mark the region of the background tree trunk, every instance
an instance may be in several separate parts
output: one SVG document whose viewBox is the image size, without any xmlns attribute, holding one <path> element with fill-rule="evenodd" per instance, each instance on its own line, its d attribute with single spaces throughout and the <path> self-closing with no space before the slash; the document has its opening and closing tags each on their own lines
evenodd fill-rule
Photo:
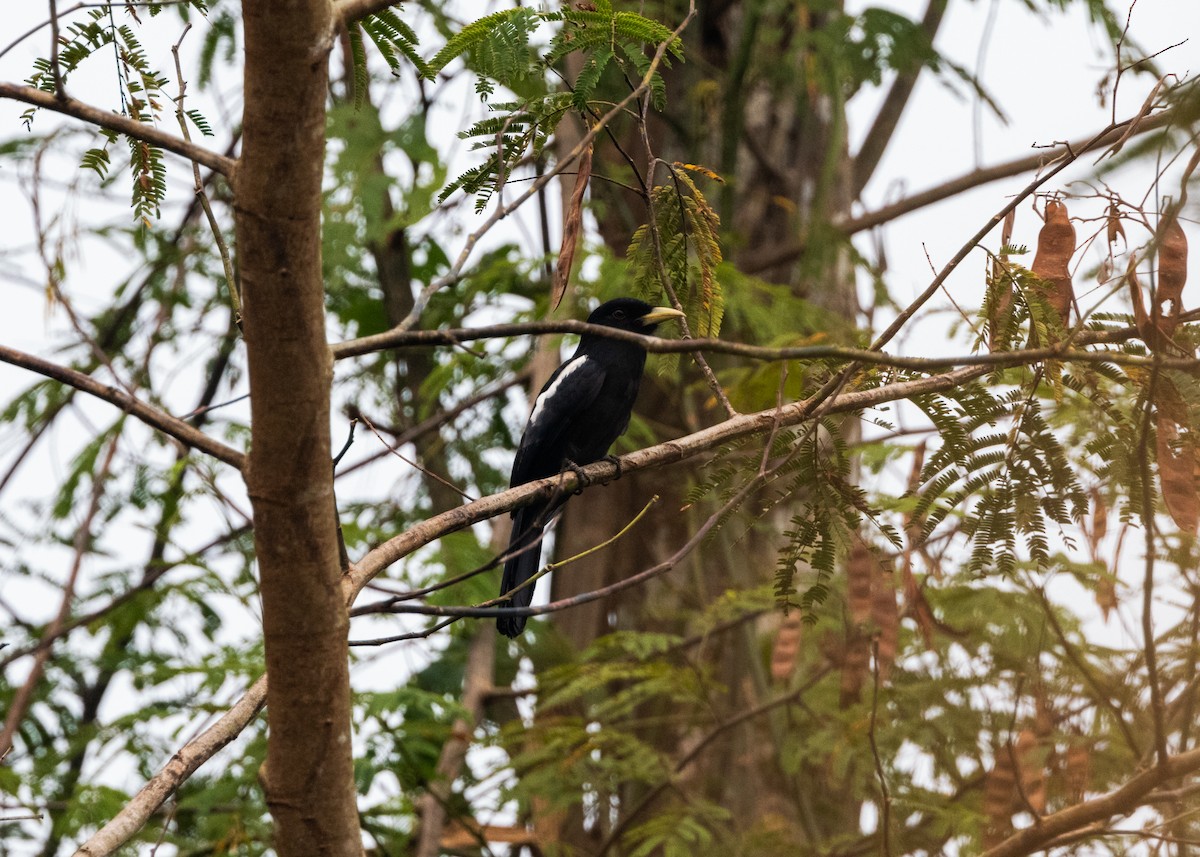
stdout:
<svg viewBox="0 0 1200 857">
<path fill-rule="evenodd" d="M 651 117 L 651 144 L 660 159 L 712 166 L 727 180 L 718 197 L 724 226 L 736 236 L 734 264 L 749 268 L 775 248 L 829 232 L 828 222 L 849 210 L 853 166 L 847 150 L 843 102 L 828 84 L 829 70 L 813 70 L 810 55 L 798 54 L 785 75 L 789 85 L 745 84 L 752 53 L 764 49 L 764 35 L 786 46 L 804 30 L 822 27 L 822 15 L 805 11 L 781 14 L 768 11 L 765 3 L 700 2 L 697 23 L 687 31 L 689 60 L 666 74 L 671 106 L 661 120 Z M 828 781 L 813 789 L 814 770 L 793 779 L 779 763 L 778 722 L 761 717 L 728 733 L 683 772 L 703 795 L 729 810 L 738 831 L 781 835 L 794 844 L 841 829 L 857 829 L 860 804 Z M 744 536 L 739 526 L 726 529 L 671 574 L 605 601 L 555 615 L 556 626 L 578 649 L 615 628 L 687 633 L 686 619 L 729 590 L 743 590 L 769 582 L 776 563 L 781 526 L 791 514 L 786 504 Z M 618 533 L 656 493 L 662 499 L 629 537 L 554 576 L 554 599 L 610 584 L 671 556 L 712 510 L 711 506 L 682 511 L 692 484 L 678 469 L 668 468 L 628 476 L 568 506 L 558 533 L 558 556 L 574 555 Z M 778 627 L 776 616 L 737 626 L 702 648 L 700 657 L 723 692 L 712 694 L 722 720 L 762 703 L 769 687 L 764 658 L 765 635 Z M 791 294 L 852 323 L 859 313 L 853 272 L 842 240 L 830 237 L 821 254 L 756 272 L 763 279 L 788 286 Z M 646 377 L 638 411 L 663 439 L 682 435 L 721 418 L 715 401 L 685 357 L 678 376 Z M 601 231 L 613 253 L 623 254 L 634 225 L 647 219 L 641 199 L 596 181 L 592 193 L 604 203 Z M 669 758 L 679 758 L 696 736 L 664 728 L 657 740 Z M 593 849 L 604 831 L 584 830 L 581 814 L 572 833 L 574 845 Z M 755 331 L 726 327 L 722 334 L 741 341 L 755 341 Z M 608 171 L 621 169 L 611 146 L 596 151 L 608 159 Z M 639 141 L 626 140 L 626 151 L 640 151 Z M 632 805 L 638 795 L 625 794 L 623 805 Z"/>
</svg>

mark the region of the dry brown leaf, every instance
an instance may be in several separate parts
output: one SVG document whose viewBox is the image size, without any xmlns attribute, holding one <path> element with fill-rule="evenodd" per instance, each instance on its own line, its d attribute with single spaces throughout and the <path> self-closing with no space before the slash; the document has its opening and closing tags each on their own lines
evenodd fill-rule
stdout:
<svg viewBox="0 0 1200 857">
<path fill-rule="evenodd" d="M 795 670 L 801 646 L 803 623 L 798 613 L 794 611 L 784 618 L 773 642 L 770 670 L 772 678 L 775 682 L 784 683 Z"/>
<path fill-rule="evenodd" d="M 1200 497 L 1197 493 L 1195 476 L 1198 463 L 1195 449 L 1189 440 L 1181 437 L 1176 422 L 1160 412 L 1156 419 L 1157 432 L 1156 443 L 1159 474 L 1164 501 L 1168 512 L 1181 531 L 1195 533 L 1200 525 Z"/>
<path fill-rule="evenodd" d="M 564 220 L 563 235 L 557 262 L 551 297 L 551 309 L 557 309 L 567 290 L 580 236 L 582 232 L 583 210 L 583 200 L 589 183 L 592 170 L 592 146 L 589 145 L 581 154 L 578 160 L 575 182 Z"/>
<path fill-rule="evenodd" d="M 1106 217 L 1107 241 L 1110 246 L 1115 242 L 1119 235 L 1123 241 L 1127 243 L 1126 237 L 1120 215 L 1120 211 L 1116 202 L 1111 202 L 1107 210 Z"/>
<path fill-rule="evenodd" d="M 1058 200 L 1049 200 L 1045 209 L 1045 222 L 1039 233 L 1036 252 L 1031 268 L 1032 272 L 1048 284 L 1047 301 L 1059 313 L 1064 327 L 1068 325 L 1070 310 L 1074 298 L 1069 267 L 1071 258 L 1075 250 L 1076 231 L 1070 221 L 1066 206 Z"/>
</svg>

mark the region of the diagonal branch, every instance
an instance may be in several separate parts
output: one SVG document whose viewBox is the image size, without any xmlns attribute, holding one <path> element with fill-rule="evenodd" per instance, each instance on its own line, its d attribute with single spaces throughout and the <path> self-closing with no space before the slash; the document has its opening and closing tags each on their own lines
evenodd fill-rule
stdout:
<svg viewBox="0 0 1200 857">
<path fill-rule="evenodd" d="M 1044 851 L 1043 846 L 1060 836 L 1077 830 L 1091 823 L 1126 814 L 1150 801 L 1151 792 L 1169 781 L 1200 770 L 1200 749 L 1195 749 L 1169 758 L 1164 763 L 1138 773 L 1114 791 L 1041 818 L 1037 824 L 1019 831 L 996 846 L 984 852 L 980 857 L 1018 857 Z"/>
<path fill-rule="evenodd" d="M 858 152 L 854 157 L 851 196 L 856 199 L 869 181 L 889 144 L 913 91 L 918 78 L 924 66 L 918 65 L 913 69 L 900 73 L 893 82 Z M 939 29 L 949 0 L 929 0 L 921 27 L 931 47 Z"/>
<path fill-rule="evenodd" d="M 47 110 L 76 118 L 90 124 L 126 135 L 174 153 L 204 166 L 227 177 L 231 177 L 236 165 L 235 160 L 162 131 L 148 124 L 88 104 L 68 96 L 60 97 L 26 85 L 0 81 L 0 97 L 19 101 Z"/>
<path fill-rule="evenodd" d="M 185 446 L 202 451 L 240 470 L 244 467 L 245 454 L 209 436 L 190 425 L 114 387 L 104 384 L 85 374 L 24 352 L 0 345 L 0 361 L 29 370 L 58 381 L 110 403 L 148 425 L 177 440 Z"/>
<path fill-rule="evenodd" d="M 1065 158 L 1073 161 L 1084 153 L 1115 144 L 1136 124 L 1135 135 L 1165 128 L 1180 118 L 1180 109 L 1172 108 L 1141 119 L 1131 119 L 1110 126 L 1098 134 L 1039 150 L 1033 154 L 989 167 L 975 170 L 858 217 L 834 219 L 833 226 L 848 235 L 871 229 L 910 213 L 983 185 L 1047 167 Z M 744 268 L 744 273 L 755 274 L 797 260 L 806 249 L 802 243 L 796 242 L 778 248 L 775 252 L 761 254 Z"/>
</svg>

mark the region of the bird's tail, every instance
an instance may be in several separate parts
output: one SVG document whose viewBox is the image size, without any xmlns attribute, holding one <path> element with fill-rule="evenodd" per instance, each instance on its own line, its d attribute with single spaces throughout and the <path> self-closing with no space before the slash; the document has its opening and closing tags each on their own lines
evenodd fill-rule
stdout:
<svg viewBox="0 0 1200 857">
<path fill-rule="evenodd" d="M 512 531 L 508 551 L 511 556 L 505 563 L 500 591 L 502 597 L 534 576 L 540 568 L 541 545 L 540 541 L 545 525 L 546 509 L 536 506 L 520 508 L 514 513 Z M 519 615 L 502 615 L 497 617 L 497 630 L 509 638 L 517 637 L 525 628 L 527 617 Z M 535 586 L 529 585 L 514 593 L 504 606 L 527 607 L 531 604 Z"/>
</svg>

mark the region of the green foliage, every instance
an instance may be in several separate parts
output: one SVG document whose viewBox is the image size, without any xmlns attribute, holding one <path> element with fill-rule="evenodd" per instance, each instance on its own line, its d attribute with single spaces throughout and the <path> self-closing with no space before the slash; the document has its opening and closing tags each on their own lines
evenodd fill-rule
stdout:
<svg viewBox="0 0 1200 857">
<path fill-rule="evenodd" d="M 952 514 L 958 516 L 963 533 L 974 540 L 967 571 L 1011 575 L 1017 564 L 1019 543 L 1022 539 L 1032 560 L 1041 567 L 1049 561 L 1048 525 L 1065 526 L 1083 516 L 1088 504 L 1063 445 L 1045 419 L 1041 397 L 1045 391 L 1020 387 L 997 396 L 979 383 L 969 383 L 947 394 L 918 396 L 912 400 L 938 429 L 942 445 L 927 461 L 921 475 L 922 490 L 913 514 L 923 522 L 923 539 Z M 1008 423 L 1008 430 L 996 431 L 1000 423 Z"/>
<path fill-rule="evenodd" d="M 781 535 L 787 540 L 780 550 L 774 578 L 776 600 L 782 609 L 800 608 L 808 624 L 815 622 L 814 610 L 830 595 L 830 581 L 860 528 L 865 514 L 871 514 L 864 493 L 850 482 L 850 460 L 838 424 L 824 420 L 803 430 L 798 436 L 790 432 L 781 432 L 776 444 L 777 453 L 786 456 L 789 461 L 779 470 L 781 486 L 776 488 L 775 503 L 787 499 L 790 506 L 798 509 Z M 797 600 L 795 581 L 798 568 L 810 568 L 814 578 Z"/>
<path fill-rule="evenodd" d="M 518 96 L 518 100 L 488 105 L 495 114 L 459 135 L 473 142 L 472 149 L 489 152 L 484 164 L 468 169 L 444 188 L 441 200 L 460 189 L 476 196 L 476 210 L 480 212 L 526 156 L 540 160 L 545 143 L 568 110 L 580 111 L 588 125 L 597 112 L 592 98 L 608 70 L 643 79 L 648 76 L 655 109 L 663 108 L 666 85 L 646 54 L 646 45 L 667 44 L 662 64 L 667 66 L 671 58 L 682 59 L 682 46 L 667 27 L 639 14 L 613 11 L 610 3 L 598 3 L 595 9 L 572 8 L 552 13 L 521 7 L 499 11 L 469 24 L 451 36 L 444 47 L 426 64 L 425 76 L 433 78 L 460 56 L 477 75 L 476 91 L 487 102 L 499 84 Z M 546 84 L 547 73 L 573 51 L 583 53 L 581 70 L 570 92 L 551 91 Z M 548 49 L 541 58 L 531 44 L 531 37 L 545 24 L 559 25 Z"/>
<path fill-rule="evenodd" d="M 717 278 L 722 256 L 718 235 L 719 219 L 685 169 L 678 166 L 672 168 L 673 184 L 656 186 L 651 194 L 651 218 L 634 232 L 628 251 L 629 282 L 634 293 L 652 300 L 663 294 L 677 296 L 685 311 L 694 336 L 715 338 L 719 333 L 725 305 L 724 293 Z"/>
</svg>

